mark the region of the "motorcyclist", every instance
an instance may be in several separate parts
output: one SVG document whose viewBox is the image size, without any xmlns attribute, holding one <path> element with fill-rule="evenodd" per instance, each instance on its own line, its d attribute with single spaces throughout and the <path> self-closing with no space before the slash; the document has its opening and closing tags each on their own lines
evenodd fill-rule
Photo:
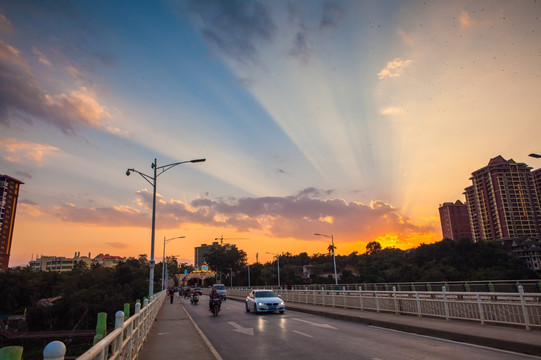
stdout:
<svg viewBox="0 0 541 360">
<path fill-rule="evenodd" d="M 216 289 L 212 289 L 211 293 L 209 295 L 209 311 L 212 311 L 212 305 L 214 300 L 217 299 L 219 304 L 221 305 L 221 299 L 219 294 Z"/>
<path fill-rule="evenodd" d="M 194 301 L 198 300 L 198 298 L 199 294 L 198 294 L 197 290 L 194 289 L 191 294 L 191 300 Z"/>
</svg>

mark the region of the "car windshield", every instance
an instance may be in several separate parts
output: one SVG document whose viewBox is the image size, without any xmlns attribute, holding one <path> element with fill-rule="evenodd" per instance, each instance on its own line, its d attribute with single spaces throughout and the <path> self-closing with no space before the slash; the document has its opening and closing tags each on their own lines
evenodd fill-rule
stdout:
<svg viewBox="0 0 541 360">
<path fill-rule="evenodd" d="M 217 290 L 224 290 L 225 288 L 225 286 L 223 285 L 218 285 L 213 287 Z"/>
<path fill-rule="evenodd" d="M 262 291 L 254 293 L 254 296 L 258 298 L 264 298 L 273 297 L 277 297 L 275 293 L 272 291 Z"/>
</svg>

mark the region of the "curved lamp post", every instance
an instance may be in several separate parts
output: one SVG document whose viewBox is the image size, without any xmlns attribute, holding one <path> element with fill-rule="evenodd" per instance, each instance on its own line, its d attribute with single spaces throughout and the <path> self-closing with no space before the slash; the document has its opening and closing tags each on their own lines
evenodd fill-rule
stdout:
<svg viewBox="0 0 541 360">
<path fill-rule="evenodd" d="M 334 268 L 334 272 L 335 284 L 337 288 L 338 286 L 337 273 L 336 268 L 335 251 L 333 235 L 332 233 L 329 237 L 329 235 L 321 234 L 317 233 L 313 235 L 325 237 L 331 239 L 332 245 L 331 243 L 332 248 L 332 252 Z"/>
<path fill-rule="evenodd" d="M 126 174 L 128 176 L 133 172 L 137 173 L 143 177 L 153 188 L 153 201 L 152 220 L 151 243 L 151 258 L 149 264 L 150 271 L 149 278 L 149 301 L 153 293 L 154 271 L 155 264 L 154 261 L 154 250 L 155 228 L 156 199 L 156 185 L 157 177 L 166 171 L 175 166 L 186 163 L 194 163 L 203 162 L 207 159 L 201 158 L 203 159 L 197 159 L 168 164 L 158 167 L 157 162 L 156 158 L 150 167 L 153 169 L 153 176 L 148 175 L 141 172 L 132 168 L 127 169 Z"/>
<path fill-rule="evenodd" d="M 279 258 L 279 254 L 274 253 L 270 252 L 267 252 L 267 254 L 270 254 L 276 256 L 277 262 L 277 272 L 278 284 L 279 289 L 280 287 L 280 275 Z"/>
<path fill-rule="evenodd" d="M 532 153 L 528 155 L 531 157 L 536 158 L 541 158 L 541 155 L 534 153 Z"/>
<path fill-rule="evenodd" d="M 165 245 L 171 241 L 177 239 L 181 238 L 185 238 L 185 236 L 174 237 L 172 238 L 166 239 L 164 235 L 163 255 L 162 260 L 162 291 L 165 290 L 165 283 L 167 279 L 166 276 L 166 269 L 167 263 L 165 257 Z"/>
</svg>

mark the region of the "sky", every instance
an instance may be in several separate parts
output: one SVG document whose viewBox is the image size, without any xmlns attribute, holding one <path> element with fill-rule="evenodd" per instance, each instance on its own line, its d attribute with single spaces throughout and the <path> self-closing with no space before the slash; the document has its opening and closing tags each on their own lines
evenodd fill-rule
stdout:
<svg viewBox="0 0 541 360">
<path fill-rule="evenodd" d="M 541 0 L 414 1 L 89 1 L 0 1 L 0 173 L 22 180 L 9 266 L 24 265 L 37 256 L 110 255 L 126 256 L 151 255 L 152 184 L 136 173 L 126 176 L 129 167 L 151 176 L 154 158 L 160 166 L 204 157 L 206 162 L 176 165 L 157 177 L 155 259 L 162 260 L 165 239 L 185 236 L 168 242 L 165 252 L 191 264 L 195 246 L 222 238 L 247 252 L 249 263 L 272 261 L 274 254 L 326 253 L 331 239 L 313 234 L 333 235 L 337 254 L 364 253 L 368 241 L 379 241 L 383 247 L 409 248 L 442 240 L 438 209 L 443 202 L 462 200 L 472 172 L 487 165 L 490 159 L 498 155 L 539 168 L 541 163 L 527 154 L 541 151 Z"/>
</svg>

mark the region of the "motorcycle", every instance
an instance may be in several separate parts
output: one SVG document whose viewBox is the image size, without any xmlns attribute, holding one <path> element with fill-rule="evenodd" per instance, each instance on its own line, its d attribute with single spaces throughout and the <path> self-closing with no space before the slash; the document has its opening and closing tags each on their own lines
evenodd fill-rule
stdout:
<svg viewBox="0 0 541 360">
<path fill-rule="evenodd" d="M 190 303 L 195 305 L 196 304 L 198 303 L 199 298 L 197 294 L 192 294 L 190 298 Z"/>
<path fill-rule="evenodd" d="M 210 309 L 211 313 L 216 317 L 217 317 L 221 307 L 221 303 L 220 299 L 216 298 L 214 298 L 211 303 Z"/>
</svg>

